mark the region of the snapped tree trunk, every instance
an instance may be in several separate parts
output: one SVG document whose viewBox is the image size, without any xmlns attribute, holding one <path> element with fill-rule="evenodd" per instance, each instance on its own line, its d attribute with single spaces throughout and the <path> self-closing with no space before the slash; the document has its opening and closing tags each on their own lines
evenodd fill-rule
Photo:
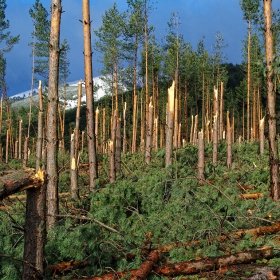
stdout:
<svg viewBox="0 0 280 280">
<path fill-rule="evenodd" d="M 38 178 L 42 183 L 40 187 L 33 187 L 26 190 L 27 195 L 26 204 L 26 213 L 24 241 L 24 253 L 23 260 L 24 258 L 22 277 L 23 280 L 36 279 L 44 279 L 43 273 L 45 260 L 44 253 L 44 249 L 46 238 L 46 186 L 47 178 L 45 172 L 38 171 L 36 174 Z"/>
<path fill-rule="evenodd" d="M 259 133 L 260 149 L 260 154 L 263 154 L 264 150 L 265 140 L 264 129 L 264 125 L 265 117 L 263 118 L 259 121 Z"/>
<path fill-rule="evenodd" d="M 88 154 L 89 162 L 89 187 L 91 191 L 94 189 L 95 183 L 95 179 L 98 178 L 97 161 L 96 149 L 95 128 L 94 120 L 93 103 L 93 86 L 92 63 L 91 35 L 90 5 L 89 0 L 82 0 L 82 14 L 83 18 L 82 22 L 83 24 L 84 46 L 84 66 L 85 76 L 86 98 L 86 111 L 87 133 Z"/>
<path fill-rule="evenodd" d="M 268 134 L 270 166 L 270 186 L 271 196 L 273 200 L 277 201 L 280 195 L 279 182 L 279 161 L 278 148 L 277 137 L 276 122 L 277 118 L 276 111 L 276 94 L 273 81 L 274 75 L 273 71 L 274 49 L 273 51 L 274 46 L 273 42 L 272 11 L 271 4 L 272 0 L 263 0 L 264 8 L 265 38 L 266 60 L 267 71 L 266 74 L 267 105 Z"/>
<path fill-rule="evenodd" d="M 147 128 L 146 132 L 147 136 L 146 139 L 146 143 L 145 160 L 146 164 L 150 164 L 151 158 L 152 147 L 153 139 L 152 140 L 153 134 L 153 109 L 154 109 L 152 104 L 150 101 L 149 108 L 147 123 Z"/>
<path fill-rule="evenodd" d="M 167 167 L 172 164 L 173 156 L 173 141 L 174 121 L 174 101 L 175 103 L 174 97 L 175 93 L 174 90 L 175 82 L 173 81 L 172 85 L 168 90 L 168 96 L 167 113 L 166 132 L 166 144 L 165 163 L 165 167 Z"/>
<path fill-rule="evenodd" d="M 48 230 L 54 226 L 56 219 L 55 217 L 58 213 L 58 179 L 57 156 L 58 147 L 57 142 L 57 119 L 58 97 L 58 85 L 59 63 L 59 57 L 60 51 L 59 47 L 60 37 L 60 26 L 62 9 L 61 0 L 52 0 L 51 13 L 51 26 L 49 47 L 50 51 L 49 64 L 49 72 L 48 95 L 47 127 L 46 131 L 47 149 L 47 163 L 46 170 L 48 175 L 47 190 L 47 224 Z"/>
</svg>

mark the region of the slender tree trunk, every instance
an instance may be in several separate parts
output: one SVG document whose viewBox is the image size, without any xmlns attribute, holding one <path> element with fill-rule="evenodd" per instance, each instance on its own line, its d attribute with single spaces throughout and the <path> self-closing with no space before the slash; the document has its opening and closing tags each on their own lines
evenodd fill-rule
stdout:
<svg viewBox="0 0 280 280">
<path fill-rule="evenodd" d="M 165 163 L 165 167 L 167 167 L 172 164 L 173 156 L 173 142 L 174 122 L 174 101 L 175 103 L 174 97 L 175 93 L 175 89 L 174 87 L 175 85 L 174 80 L 172 85 L 168 90 L 168 100 L 167 113 L 166 132 L 166 146 Z"/>
<path fill-rule="evenodd" d="M 24 153 L 23 162 L 23 168 L 27 168 L 27 164 L 29 155 L 28 146 L 29 139 L 28 136 L 25 136 L 24 145 L 24 150 L 23 155 Z"/>
<path fill-rule="evenodd" d="M 78 131 L 74 130 L 74 133 L 71 134 L 70 145 L 70 184 L 71 198 L 74 199 L 78 198 L 78 181 L 77 164 L 75 156 L 75 135 L 77 132 Z"/>
<path fill-rule="evenodd" d="M 126 128 L 126 116 L 127 104 L 125 101 L 123 111 L 123 152 L 126 153 L 127 151 L 127 143 Z"/>
<path fill-rule="evenodd" d="M 106 139 L 106 108 L 103 108 L 102 111 L 102 152 L 104 153 L 106 152 L 106 148 L 104 147 L 106 147 L 105 143 Z"/>
<path fill-rule="evenodd" d="M 213 163 L 216 164 L 217 164 L 218 160 L 218 122 L 216 114 L 214 117 L 213 126 Z"/>
<path fill-rule="evenodd" d="M 55 215 L 57 215 L 59 210 L 58 207 L 58 179 L 57 156 L 58 147 L 57 138 L 57 119 L 58 97 L 58 85 L 59 63 L 59 59 L 60 51 L 59 47 L 60 37 L 60 26 L 62 9 L 61 0 L 52 0 L 51 17 L 51 26 L 49 48 L 50 48 L 49 69 L 48 99 L 47 124 L 46 136 L 47 144 L 47 163 L 46 170 L 48 175 L 47 192 L 47 225 L 48 229 L 53 228 L 56 220 Z"/>
<path fill-rule="evenodd" d="M 71 198 L 76 199 L 77 199 L 79 195 L 78 192 L 78 167 L 79 147 L 79 139 L 80 129 L 79 131 L 80 123 L 80 110 L 81 106 L 82 88 L 82 84 L 80 81 L 78 84 L 78 96 L 77 100 L 76 117 L 76 123 L 75 127 L 74 132 L 71 136 L 70 145 L 70 182 Z"/>
<path fill-rule="evenodd" d="M 121 141 L 121 119 L 119 118 L 117 118 L 116 132 L 116 136 L 115 157 L 115 163 L 116 171 L 117 173 L 121 173 L 121 146 L 122 148 Z"/>
<path fill-rule="evenodd" d="M 232 164 L 232 134 L 231 136 L 232 131 L 231 124 L 230 125 L 229 111 L 227 111 L 227 140 L 226 138 L 227 142 L 227 168 L 230 169 Z"/>
<path fill-rule="evenodd" d="M 22 119 L 20 119 L 19 122 L 19 142 L 18 146 L 19 145 L 18 149 L 19 149 L 18 155 L 18 159 L 21 159 L 22 157 Z"/>
<path fill-rule="evenodd" d="M 224 102 L 224 84 L 225 83 L 221 82 L 221 86 L 220 101 L 220 105 L 219 110 L 220 108 L 219 119 L 220 124 L 219 127 L 219 139 L 222 140 L 223 138 L 224 127 L 223 118 Z"/>
<path fill-rule="evenodd" d="M 137 112 L 138 114 L 137 105 L 137 95 L 134 95 L 133 102 L 133 126 L 132 130 L 133 128 L 132 143 L 132 148 L 131 152 L 134 153 L 136 152 L 136 148 L 137 134 Z"/>
<path fill-rule="evenodd" d="M 266 63 L 267 67 L 266 78 L 267 100 L 267 108 L 268 130 L 269 153 L 270 159 L 270 184 L 271 196 L 273 200 L 277 201 L 280 195 L 279 184 L 279 161 L 276 122 L 277 117 L 275 108 L 276 106 L 276 94 L 273 81 L 273 66 L 272 66 L 274 58 L 273 42 L 272 21 L 272 11 L 271 4 L 272 0 L 263 0 L 264 6 L 265 37 L 266 59 Z"/>
<path fill-rule="evenodd" d="M 204 137 L 203 130 L 201 130 L 198 134 L 198 178 L 199 180 L 203 180 L 205 179 L 204 174 L 205 161 L 204 152 Z"/>
<path fill-rule="evenodd" d="M 147 133 L 146 143 L 145 160 L 146 164 L 150 164 L 151 158 L 152 147 L 153 139 L 152 140 L 153 132 L 153 121 L 154 123 L 153 116 L 153 109 L 154 109 L 152 104 L 150 101 L 149 108 L 149 112 L 147 122 L 147 129 L 146 133 Z"/>
<path fill-rule="evenodd" d="M 6 134 L 6 152 L 5 163 L 8 163 L 9 161 L 9 138 L 10 130 L 8 127 Z"/>
<path fill-rule="evenodd" d="M 247 140 L 249 143 L 250 139 L 250 100 L 251 82 L 251 23 L 249 19 L 248 24 L 248 51 L 247 49 L 248 57 L 247 76 Z"/>
<path fill-rule="evenodd" d="M 93 105 L 93 88 L 92 61 L 91 38 L 91 30 L 90 9 L 90 5 L 89 0 L 82 0 L 83 29 L 84 37 L 84 52 L 85 76 L 86 98 L 86 109 L 87 131 L 88 157 L 89 159 L 89 187 L 92 192 L 95 185 L 95 179 L 98 178 L 97 164 L 96 145 L 96 141 L 94 132 L 95 130 L 94 118 Z"/>
<path fill-rule="evenodd" d="M 262 118 L 259 122 L 259 133 L 260 149 L 260 154 L 263 154 L 264 150 L 265 140 L 264 130 L 264 126 L 265 118 Z"/>
<path fill-rule="evenodd" d="M 98 154 L 99 148 L 99 138 L 98 140 L 99 136 L 99 112 L 98 105 L 95 111 L 95 130 L 96 146 L 96 150 Z"/>
<path fill-rule="evenodd" d="M 36 170 L 39 170 L 41 164 L 42 156 L 43 135 L 44 124 L 44 122 L 43 124 L 44 118 L 43 113 L 44 115 L 43 103 L 42 88 L 41 81 L 39 81 L 38 94 L 39 100 L 39 104 L 38 123 L 37 141 L 36 152 Z"/>
<path fill-rule="evenodd" d="M 117 123 L 118 119 L 117 115 L 118 113 L 116 109 L 113 113 L 112 119 L 112 123 L 111 128 L 112 126 L 111 133 L 111 139 L 109 142 L 109 161 L 110 179 L 110 183 L 113 183 L 116 179 L 116 164 L 115 155 L 116 137 Z"/>
</svg>

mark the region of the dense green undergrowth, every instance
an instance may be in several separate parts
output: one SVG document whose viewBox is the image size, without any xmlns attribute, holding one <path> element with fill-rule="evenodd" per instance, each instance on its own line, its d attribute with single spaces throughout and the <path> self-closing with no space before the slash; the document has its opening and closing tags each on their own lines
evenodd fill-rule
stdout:
<svg viewBox="0 0 280 280">
<path fill-rule="evenodd" d="M 226 145 L 223 141 L 219 147 L 219 161 L 216 165 L 212 163 L 212 145 L 205 145 L 205 181 L 202 185 L 197 179 L 197 147 L 190 145 L 174 151 L 174 161 L 172 166 L 165 168 L 164 150 L 154 151 L 151 164 L 146 166 L 142 153 L 122 155 L 122 172 L 114 184 L 108 184 L 107 156 L 102 159 L 103 163 L 95 192 L 88 194 L 87 176 L 81 172 L 79 180 L 82 199 L 69 205 L 64 200 L 60 204 L 60 213 L 71 217 L 59 219 L 56 228 L 49 232 L 45 252 L 47 265 L 58 263 L 64 261 L 76 261 L 89 260 L 90 265 L 83 269 L 77 270 L 65 275 L 63 279 L 80 276 L 89 276 L 114 271 L 128 271 L 139 267 L 143 260 L 143 252 L 152 248 L 195 240 L 202 240 L 201 244 L 194 246 L 178 246 L 163 255 L 163 259 L 172 262 L 186 261 L 209 256 L 219 256 L 269 245 L 275 246 L 275 236 L 264 236 L 253 239 L 249 235 L 238 241 L 230 239 L 223 243 L 215 241 L 209 242 L 207 239 L 238 230 L 268 225 L 278 219 L 279 205 L 269 199 L 269 179 L 268 152 L 260 156 L 258 143 L 245 143 L 241 146 L 233 145 L 233 166 L 229 171 L 226 167 Z M 7 256 L 1 257 L 0 268 L 0 279 L 20 279 L 21 262 L 14 259 L 22 259 L 23 241 L 23 233 L 21 229 L 24 225 L 24 203 L 16 201 L 4 201 L 12 207 L 0 213 L 0 251 Z M 60 192 L 69 191 L 69 172 L 67 167 L 67 154 L 60 157 Z M 263 193 L 262 197 L 256 200 L 242 200 L 237 197 L 244 192 Z M 111 228 L 110 230 L 93 221 L 77 219 L 77 216 L 96 219 Z M 86 153 L 80 157 L 86 162 Z M 159 279 L 156 275 L 148 279 Z M 46 274 L 46 279 L 50 279 L 51 275 Z M 277 264 L 276 258 L 271 263 Z"/>
</svg>

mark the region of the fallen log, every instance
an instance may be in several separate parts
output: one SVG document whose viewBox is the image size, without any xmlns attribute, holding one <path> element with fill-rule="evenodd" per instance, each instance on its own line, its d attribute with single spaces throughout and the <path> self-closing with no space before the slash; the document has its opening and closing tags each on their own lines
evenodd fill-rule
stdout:
<svg viewBox="0 0 280 280">
<path fill-rule="evenodd" d="M 156 264 L 159 260 L 161 254 L 157 251 L 151 251 L 149 255 L 148 255 L 146 259 L 139 268 L 140 269 L 132 270 L 129 272 L 118 272 L 107 274 L 102 276 L 98 276 L 87 278 L 82 278 L 78 279 L 76 278 L 71 280 L 80 280 L 84 279 L 91 280 L 113 280 L 118 279 L 122 277 L 126 277 L 126 279 L 135 280 L 143 280 L 147 279 L 148 275 L 151 274 L 152 270 Z"/>
<path fill-rule="evenodd" d="M 257 261 L 257 260 L 265 258 L 268 259 L 273 257 L 273 247 L 265 247 L 267 248 L 262 248 L 256 251 L 252 251 L 242 252 L 230 255 L 227 255 L 219 257 L 215 257 L 207 258 L 199 260 L 184 262 L 173 264 L 168 264 L 159 266 L 154 269 L 154 272 L 159 275 L 166 276 L 170 276 L 187 275 L 214 270 L 217 270 L 223 267 L 236 264 L 245 264 Z"/>
<path fill-rule="evenodd" d="M 263 193 L 245 193 L 237 196 L 239 197 L 237 198 L 242 199 L 257 199 L 263 196 Z"/>
<path fill-rule="evenodd" d="M 8 196 L 27 189 L 29 188 L 42 186 L 43 182 L 42 177 L 43 179 L 42 171 L 39 170 L 35 175 L 35 170 L 31 169 L 26 169 L 28 170 L 16 170 L 15 172 L 7 174 L 0 178 L 0 201 Z"/>
<path fill-rule="evenodd" d="M 257 237 L 263 235 L 274 234 L 280 231 L 280 222 L 278 222 L 271 226 L 255 228 L 243 230 L 239 230 L 235 232 L 231 233 L 224 235 L 226 234 L 217 237 L 208 239 L 203 241 L 206 241 L 210 243 L 214 241 L 223 242 L 230 239 L 239 239 L 243 237 L 248 234 L 252 235 L 253 237 Z M 165 253 L 163 252 L 168 252 L 172 250 L 173 248 L 180 247 L 195 246 L 200 245 L 202 241 L 200 240 L 193 240 L 195 241 L 181 242 L 177 242 L 170 245 L 161 246 L 153 249 Z"/>
</svg>

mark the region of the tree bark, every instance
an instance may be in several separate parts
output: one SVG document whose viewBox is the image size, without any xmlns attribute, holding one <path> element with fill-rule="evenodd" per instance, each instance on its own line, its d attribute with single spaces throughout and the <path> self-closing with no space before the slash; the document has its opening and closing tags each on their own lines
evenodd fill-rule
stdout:
<svg viewBox="0 0 280 280">
<path fill-rule="evenodd" d="M 264 258 L 271 258 L 274 256 L 272 247 L 267 247 L 269 248 L 265 248 L 255 251 L 251 251 L 243 252 L 225 256 L 208 258 L 200 260 L 185 262 L 174 264 L 169 264 L 156 267 L 154 270 L 156 274 L 167 276 L 187 275 L 194 274 L 204 271 L 216 270 L 222 267 L 228 266 L 234 264 L 243 264 L 250 263 L 257 260 Z"/>
<path fill-rule="evenodd" d="M 44 255 L 44 249 L 46 238 L 46 174 L 43 172 L 37 172 L 38 179 L 43 183 L 40 187 L 33 187 L 27 190 L 26 211 L 26 215 L 24 241 L 24 260 L 22 276 L 22 280 L 39 279 L 44 279 L 43 273 L 44 271 L 44 264 L 45 260 Z"/>
<path fill-rule="evenodd" d="M 264 150 L 265 141 L 264 128 L 264 124 L 265 118 L 262 118 L 259 122 L 259 133 L 260 149 L 260 154 L 263 154 Z"/>
<path fill-rule="evenodd" d="M 43 117 L 44 112 L 43 107 L 43 103 L 42 90 L 41 81 L 39 81 L 38 94 L 39 100 L 39 104 L 38 123 L 37 141 L 36 148 L 36 169 L 37 171 L 40 167 L 42 158 L 42 153 L 43 137 L 44 119 L 44 115 Z"/>
<path fill-rule="evenodd" d="M 274 49 L 272 26 L 272 10 L 271 6 L 272 0 L 263 0 L 264 7 L 265 37 L 266 61 L 267 70 L 266 75 L 267 104 L 268 133 L 269 151 L 270 163 L 270 186 L 271 196 L 273 200 L 277 201 L 280 195 L 279 182 L 279 161 L 277 137 L 276 121 L 277 117 L 276 112 L 276 94 L 273 81 L 274 76 L 273 69 L 274 52 L 273 47 Z"/>
<path fill-rule="evenodd" d="M 216 114 L 214 117 L 213 126 L 213 163 L 216 164 L 217 164 L 218 160 L 218 122 Z"/>
<path fill-rule="evenodd" d="M 48 175 L 47 192 L 47 225 L 48 229 L 53 228 L 55 223 L 55 215 L 58 214 L 58 179 L 57 156 L 58 147 L 57 130 L 57 119 L 58 97 L 58 86 L 59 64 L 59 59 L 60 51 L 59 47 L 60 41 L 60 26 L 62 9 L 61 4 L 61 0 L 52 0 L 51 13 L 51 24 L 49 48 L 50 49 L 49 66 L 48 100 L 47 123 L 48 123 L 46 132 L 47 148 L 47 162 L 46 171 Z"/>
<path fill-rule="evenodd" d="M 226 138 L 227 144 L 227 168 L 230 169 L 232 164 L 232 134 L 231 136 L 232 131 L 231 124 L 230 125 L 229 111 L 227 111 L 227 140 Z"/>
<path fill-rule="evenodd" d="M 84 45 L 84 64 L 85 76 L 86 98 L 86 111 L 87 133 L 88 154 L 89 162 L 89 187 L 92 192 L 95 186 L 95 181 L 98 177 L 97 164 L 96 145 L 95 132 L 94 116 L 93 107 L 93 86 L 92 63 L 91 35 L 90 5 L 89 0 L 82 0 L 82 14 L 83 18 L 82 23 L 83 23 Z"/>
<path fill-rule="evenodd" d="M 152 147 L 153 139 L 152 140 L 153 136 L 153 108 L 154 110 L 152 103 L 149 104 L 149 109 L 147 123 L 147 129 L 146 133 L 147 135 L 146 139 L 146 143 L 145 160 L 146 164 L 150 164 L 151 158 Z"/>
<path fill-rule="evenodd" d="M 203 130 L 201 130 L 198 134 L 198 178 L 199 180 L 203 180 L 205 179 L 204 174 L 205 159 L 204 154 L 204 137 Z"/>
</svg>

